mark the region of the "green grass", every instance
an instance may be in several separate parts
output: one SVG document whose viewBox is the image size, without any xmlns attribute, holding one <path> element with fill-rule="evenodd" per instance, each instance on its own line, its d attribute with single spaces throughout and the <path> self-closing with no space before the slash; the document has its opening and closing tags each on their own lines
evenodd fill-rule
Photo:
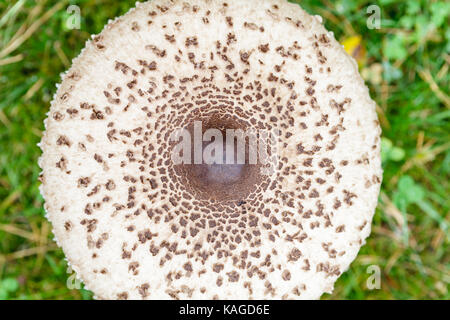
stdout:
<svg viewBox="0 0 450 320">
<path fill-rule="evenodd" d="M 349 271 L 338 280 L 334 293 L 323 298 L 330 299 L 449 299 L 450 267 L 449 233 L 450 209 L 450 110 L 449 99 L 450 34 L 449 21 L 450 3 L 443 1 L 404 1 L 400 0 L 364 1 L 300 1 L 309 13 L 322 14 L 326 27 L 334 32 L 338 40 L 344 43 L 353 36 L 360 36 L 358 63 L 377 105 L 383 131 L 383 158 L 384 178 L 378 207 L 374 220 L 372 234 Z M 108 19 L 124 13 L 133 6 L 134 1 L 70 1 L 81 8 L 81 30 L 69 30 L 66 26 L 68 1 L 11 1 L 0 0 L 0 299 L 90 299 L 93 294 L 84 290 L 68 289 L 66 282 L 71 280 L 63 254 L 52 241 L 51 227 L 44 217 L 43 202 L 38 189 L 39 169 L 36 162 L 41 152 L 36 145 L 40 141 L 44 119 L 61 73 L 68 68 L 72 58 L 77 56 L 90 34 L 99 32 Z M 366 7 L 377 2 L 381 10 L 381 30 L 369 30 L 366 25 Z M 371 265 L 378 265 L 381 271 L 381 289 L 368 291 L 365 283 L 370 275 L 366 270 Z"/>
</svg>

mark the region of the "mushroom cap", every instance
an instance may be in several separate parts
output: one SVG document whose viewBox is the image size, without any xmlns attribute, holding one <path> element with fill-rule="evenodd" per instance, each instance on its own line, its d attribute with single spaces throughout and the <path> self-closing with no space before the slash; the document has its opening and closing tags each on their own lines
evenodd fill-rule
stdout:
<svg viewBox="0 0 450 320">
<path fill-rule="evenodd" d="M 373 102 L 353 60 L 321 23 L 321 17 L 309 15 L 297 5 L 280 0 L 245 1 L 233 0 L 209 0 L 179 1 L 156 0 L 138 4 L 125 15 L 109 22 L 101 33 L 92 38 L 64 75 L 52 102 L 41 144 L 41 191 L 57 242 L 62 248 L 71 266 L 98 299 L 315 299 L 332 290 L 336 280 L 350 265 L 369 234 L 382 176 L 380 160 L 380 128 Z M 206 181 L 187 166 L 176 166 L 171 162 L 169 136 L 175 129 L 192 125 L 192 120 L 200 120 L 208 127 L 280 129 L 277 167 L 269 174 L 262 175 L 250 167 L 236 184 Z"/>
</svg>

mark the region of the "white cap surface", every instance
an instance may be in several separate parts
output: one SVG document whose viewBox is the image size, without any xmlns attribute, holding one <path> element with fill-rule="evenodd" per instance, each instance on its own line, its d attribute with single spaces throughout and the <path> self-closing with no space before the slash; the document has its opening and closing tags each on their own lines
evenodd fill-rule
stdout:
<svg viewBox="0 0 450 320">
<path fill-rule="evenodd" d="M 93 37 L 65 75 L 52 103 L 41 145 L 42 191 L 46 210 L 58 243 L 63 249 L 71 266 L 98 299 L 316 299 L 326 292 L 331 292 L 335 281 L 348 268 L 369 234 L 382 176 L 380 160 L 380 129 L 373 102 L 353 60 L 321 23 L 321 19 L 309 15 L 297 5 L 275 0 L 248 1 L 228 0 L 156 1 L 141 3 L 125 15 L 109 23 L 99 35 Z M 226 197 L 217 196 L 217 188 L 203 188 L 190 179 L 189 172 L 177 169 L 171 162 L 169 136 L 175 129 L 191 124 L 194 119 L 215 123 L 232 123 L 238 126 L 281 130 L 280 163 L 273 175 L 263 176 L 250 175 L 240 184 L 225 186 Z"/>
</svg>

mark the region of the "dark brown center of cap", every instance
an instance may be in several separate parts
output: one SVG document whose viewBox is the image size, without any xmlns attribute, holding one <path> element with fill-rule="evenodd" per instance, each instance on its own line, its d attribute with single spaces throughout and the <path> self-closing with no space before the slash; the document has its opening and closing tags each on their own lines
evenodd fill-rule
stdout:
<svg viewBox="0 0 450 320">
<path fill-rule="evenodd" d="M 204 200 L 222 202 L 234 202 L 237 204 L 241 203 L 252 193 L 256 191 L 258 186 L 264 178 L 260 172 L 260 165 L 257 163 L 250 163 L 249 150 L 250 139 L 245 138 L 244 151 L 239 159 L 238 154 L 243 149 L 238 150 L 238 138 L 233 136 L 233 139 L 227 138 L 227 129 L 235 130 L 239 129 L 245 131 L 247 128 L 245 124 L 230 116 L 225 117 L 217 115 L 213 115 L 205 119 L 197 119 L 197 136 L 195 132 L 194 120 L 186 128 L 191 138 L 191 155 L 192 163 L 188 164 L 175 164 L 174 168 L 182 181 L 182 186 L 198 200 Z M 194 140 L 199 137 L 198 130 L 198 122 L 201 121 L 201 147 L 195 150 L 195 144 L 200 145 Z M 219 138 L 222 141 L 216 141 L 216 137 L 207 138 L 206 132 L 211 132 L 211 129 L 215 130 L 216 134 L 220 132 Z M 222 145 L 222 155 L 220 158 L 220 153 L 216 156 L 215 151 L 211 151 L 214 145 Z M 202 163 L 195 163 L 195 152 L 199 152 L 200 148 L 202 156 Z M 214 156 L 212 160 L 206 161 L 205 152 Z M 203 141 L 203 136 L 208 141 Z"/>
</svg>

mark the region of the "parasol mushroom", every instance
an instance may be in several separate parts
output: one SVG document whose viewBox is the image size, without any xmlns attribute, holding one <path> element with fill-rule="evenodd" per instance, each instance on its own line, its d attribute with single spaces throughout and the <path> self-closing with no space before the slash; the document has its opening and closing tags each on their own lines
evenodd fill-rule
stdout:
<svg viewBox="0 0 450 320">
<path fill-rule="evenodd" d="M 380 128 L 373 102 L 353 60 L 323 26 L 320 16 L 310 16 L 298 6 L 283 0 L 244 1 L 232 0 L 206 0 L 182 1 L 155 0 L 137 4 L 135 9 L 107 24 L 103 31 L 92 38 L 64 76 L 52 102 L 41 146 L 41 190 L 57 242 L 62 247 L 70 265 L 98 299 L 317 299 L 325 292 L 331 292 L 337 278 L 348 269 L 369 234 L 382 176 L 380 161 Z M 227 129 L 279 131 L 275 167 L 264 173 L 261 164 L 174 163 L 172 155 L 176 144 L 170 136 L 181 127 L 192 133 L 196 121 L 202 124 L 201 134 L 212 128 L 224 134 Z"/>
</svg>

